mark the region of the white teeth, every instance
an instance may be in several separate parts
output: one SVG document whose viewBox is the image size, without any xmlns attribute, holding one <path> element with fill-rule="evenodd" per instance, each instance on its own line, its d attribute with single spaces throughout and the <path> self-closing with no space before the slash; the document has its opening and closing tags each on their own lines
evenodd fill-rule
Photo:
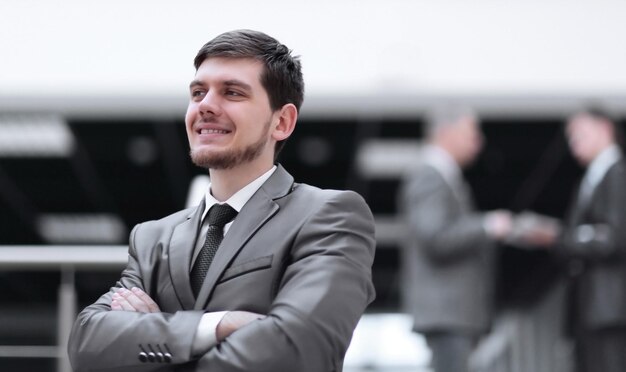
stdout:
<svg viewBox="0 0 626 372">
<path fill-rule="evenodd" d="M 226 134 L 229 132 L 225 130 L 213 129 L 201 129 L 200 132 L 200 134 Z"/>
</svg>

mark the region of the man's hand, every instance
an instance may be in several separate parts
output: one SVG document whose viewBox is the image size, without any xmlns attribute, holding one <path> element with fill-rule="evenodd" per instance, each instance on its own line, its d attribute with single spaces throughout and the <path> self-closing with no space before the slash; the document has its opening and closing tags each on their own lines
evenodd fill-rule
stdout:
<svg viewBox="0 0 626 372">
<path fill-rule="evenodd" d="M 226 313 L 218 325 L 216 331 L 217 341 L 220 342 L 238 329 L 256 320 L 260 319 L 265 318 L 265 315 L 250 312 L 242 311 L 230 311 Z"/>
<path fill-rule="evenodd" d="M 511 232 L 513 225 L 513 221 L 511 212 L 506 210 L 497 210 L 486 213 L 485 228 L 487 233 L 492 239 L 500 241 L 504 240 Z"/>
<path fill-rule="evenodd" d="M 555 245 L 558 239 L 559 233 L 560 233 L 558 229 L 552 226 L 548 225 L 540 225 L 538 226 L 534 226 L 523 233 L 520 239 L 524 242 L 532 246 L 540 248 L 549 248 Z"/>
<path fill-rule="evenodd" d="M 160 309 L 153 299 L 140 289 L 134 286 L 131 290 L 124 288 L 120 288 L 112 295 L 111 309 L 115 311 L 131 311 L 147 313 L 160 312 Z"/>
</svg>

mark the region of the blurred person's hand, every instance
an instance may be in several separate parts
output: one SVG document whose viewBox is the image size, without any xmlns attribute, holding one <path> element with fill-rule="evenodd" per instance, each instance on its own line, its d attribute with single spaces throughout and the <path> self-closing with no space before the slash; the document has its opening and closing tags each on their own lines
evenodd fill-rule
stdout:
<svg viewBox="0 0 626 372">
<path fill-rule="evenodd" d="M 514 234 L 515 239 L 520 245 L 538 248 L 547 248 L 553 246 L 556 242 L 560 234 L 561 226 L 560 220 L 532 212 L 523 212 L 515 218 L 514 225 Z"/>
<path fill-rule="evenodd" d="M 500 241 L 506 239 L 512 231 L 513 223 L 513 218 L 511 212 L 506 210 L 496 210 L 487 213 L 485 219 L 485 228 L 487 233 L 492 239 Z"/>
<path fill-rule="evenodd" d="M 133 287 L 131 290 L 124 288 L 120 288 L 112 295 L 111 310 L 118 311 L 131 311 L 149 313 L 160 312 L 160 308 L 149 295 L 137 287 Z"/>
<path fill-rule="evenodd" d="M 520 236 L 520 240 L 525 243 L 536 247 L 545 248 L 549 248 L 555 244 L 559 235 L 559 230 L 553 226 L 549 225 L 545 225 L 541 226 L 536 226 L 526 231 Z"/>
</svg>

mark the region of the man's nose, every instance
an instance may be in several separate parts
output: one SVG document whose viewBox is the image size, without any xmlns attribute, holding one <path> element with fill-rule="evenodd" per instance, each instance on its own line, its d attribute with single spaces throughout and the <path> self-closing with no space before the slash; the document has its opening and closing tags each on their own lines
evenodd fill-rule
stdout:
<svg viewBox="0 0 626 372">
<path fill-rule="evenodd" d="M 221 114 L 221 107 L 219 98 L 217 94 L 213 91 L 208 91 L 200 102 L 199 105 L 199 109 L 202 114 L 210 114 L 217 115 Z"/>
</svg>

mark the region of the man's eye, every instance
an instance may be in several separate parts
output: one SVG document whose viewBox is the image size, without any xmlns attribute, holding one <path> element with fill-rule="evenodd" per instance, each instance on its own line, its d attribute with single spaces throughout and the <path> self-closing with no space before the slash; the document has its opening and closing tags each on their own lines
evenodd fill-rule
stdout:
<svg viewBox="0 0 626 372">
<path fill-rule="evenodd" d="M 231 90 L 227 90 L 225 93 L 226 95 L 230 96 L 234 96 L 236 97 L 241 96 L 243 95 L 239 93 L 239 92 Z"/>
<path fill-rule="evenodd" d="M 196 90 L 191 92 L 191 96 L 195 98 L 196 97 L 200 97 L 204 96 L 205 92 L 200 90 Z"/>
</svg>

